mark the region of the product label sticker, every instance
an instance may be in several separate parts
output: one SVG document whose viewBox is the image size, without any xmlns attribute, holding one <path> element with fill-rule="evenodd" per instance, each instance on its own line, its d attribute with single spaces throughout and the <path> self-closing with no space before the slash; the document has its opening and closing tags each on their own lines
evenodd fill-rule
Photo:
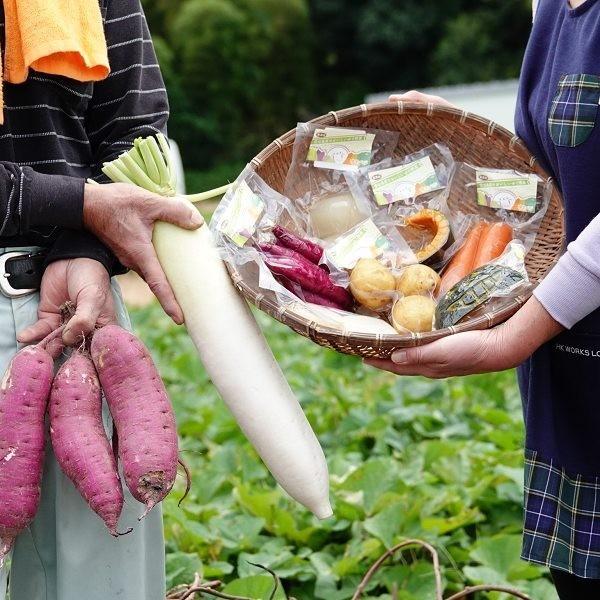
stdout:
<svg viewBox="0 0 600 600">
<path fill-rule="evenodd" d="M 537 208 L 537 193 L 538 177 L 533 174 L 523 174 L 516 171 L 488 171 L 476 169 L 476 178 L 477 200 L 479 205 L 497 209 L 502 209 L 521 212 L 535 213 Z"/>
<path fill-rule="evenodd" d="M 233 243 L 242 248 L 255 232 L 256 225 L 265 211 L 265 203 L 258 195 L 253 192 L 245 181 L 242 181 L 235 190 L 227 208 L 219 224 L 219 228 Z"/>
<path fill-rule="evenodd" d="M 312 163 L 315 167 L 319 168 L 349 171 L 356 171 L 361 167 L 367 166 L 371 163 L 372 153 L 372 148 L 375 136 L 362 130 L 355 130 L 329 127 L 315 130 L 308 152 L 307 161 Z"/>
<path fill-rule="evenodd" d="M 360 258 L 378 258 L 391 246 L 390 242 L 371 219 L 367 219 L 358 225 L 348 233 L 337 240 L 337 242 L 326 250 L 327 257 L 331 263 L 340 269 L 352 269 Z"/>
<path fill-rule="evenodd" d="M 413 199 L 418 196 L 437 189 L 441 187 L 429 155 L 410 163 L 367 173 L 376 203 L 381 206 L 404 200 Z"/>
</svg>

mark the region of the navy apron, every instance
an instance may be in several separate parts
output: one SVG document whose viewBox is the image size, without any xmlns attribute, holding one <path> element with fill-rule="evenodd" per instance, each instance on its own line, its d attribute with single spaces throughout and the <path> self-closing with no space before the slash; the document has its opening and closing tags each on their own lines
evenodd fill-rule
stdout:
<svg viewBox="0 0 600 600">
<path fill-rule="evenodd" d="M 576 9 L 571 9 L 566 0 L 540 0 L 522 69 L 516 117 L 516 131 L 543 166 L 553 175 L 562 191 L 565 203 L 567 241 L 573 241 L 600 211 L 600 125 L 598 115 L 600 96 L 600 2 L 589 0 Z M 600 309 L 537 350 L 517 371 L 523 400 L 527 450 L 573 474 L 600 475 Z"/>
<path fill-rule="evenodd" d="M 600 312 L 596 311 L 591 318 L 570 330 L 564 332 L 542 347 L 525 363 L 517 371 L 523 403 L 526 428 L 526 449 L 537 452 L 541 458 L 552 461 L 572 474 L 594 476 L 600 473 Z"/>
</svg>

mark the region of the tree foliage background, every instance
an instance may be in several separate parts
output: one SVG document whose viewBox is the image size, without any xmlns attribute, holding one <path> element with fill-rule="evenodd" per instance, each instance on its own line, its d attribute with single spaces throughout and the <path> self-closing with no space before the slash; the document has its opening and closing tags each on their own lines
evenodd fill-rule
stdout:
<svg viewBox="0 0 600 600">
<path fill-rule="evenodd" d="M 172 110 L 170 135 L 179 142 L 187 169 L 217 170 L 216 179 L 235 176 L 241 165 L 270 140 L 293 127 L 295 123 L 330 110 L 360 103 L 372 92 L 517 77 L 531 21 L 531 0 L 369 0 L 365 3 L 348 0 L 143 0 L 169 93 Z"/>
</svg>

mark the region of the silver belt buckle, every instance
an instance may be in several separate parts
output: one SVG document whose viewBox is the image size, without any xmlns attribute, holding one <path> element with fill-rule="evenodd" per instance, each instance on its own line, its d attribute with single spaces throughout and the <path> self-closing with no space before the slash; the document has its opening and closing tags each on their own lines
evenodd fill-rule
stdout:
<svg viewBox="0 0 600 600">
<path fill-rule="evenodd" d="M 0 274 L 2 275 L 0 278 L 0 291 L 6 298 L 18 298 L 38 291 L 34 288 L 28 289 L 15 289 L 9 282 L 9 274 L 6 270 L 6 262 L 11 258 L 30 255 L 30 252 L 22 251 L 12 251 L 0 255 Z"/>
</svg>

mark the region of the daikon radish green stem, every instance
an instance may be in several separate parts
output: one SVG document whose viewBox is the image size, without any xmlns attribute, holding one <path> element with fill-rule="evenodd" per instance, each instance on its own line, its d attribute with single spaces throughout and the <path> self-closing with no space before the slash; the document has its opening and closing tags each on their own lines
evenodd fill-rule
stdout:
<svg viewBox="0 0 600 600">
<path fill-rule="evenodd" d="M 184 314 L 187 328 L 210 377 L 242 429 L 280 485 L 293 497 L 321 519 L 332 515 L 329 499 L 329 481 L 326 460 L 317 438 L 283 375 L 246 303 L 235 288 L 220 257 L 207 224 L 193 232 L 159 221 L 154 228 L 153 241 L 157 256 Z M 166 196 L 174 196 L 176 184 L 166 140 L 160 134 L 156 140 L 136 140 L 134 150 L 146 160 L 151 158 L 157 168 L 152 179 L 149 174 L 151 169 L 146 169 L 143 177 L 137 177 L 134 159 L 121 161 L 117 166 L 118 174 L 108 167 L 115 162 L 104 166 L 104 174 L 131 178 L 136 184 Z M 214 190 L 185 197 L 191 202 L 199 202 L 226 192 L 228 185 Z M 149 153 L 138 150 L 143 144 L 148 144 Z"/>
<path fill-rule="evenodd" d="M 210 190 L 203 192 L 189 195 L 185 196 L 190 202 L 195 203 L 201 202 L 207 200 L 223 195 L 228 191 L 232 184 L 226 184 L 226 185 Z"/>
<path fill-rule="evenodd" d="M 155 193 L 166 196 L 176 196 L 176 180 L 172 166 L 169 147 L 163 135 L 153 137 L 135 140 L 133 148 L 122 154 L 115 160 L 103 164 L 103 171 L 112 181 L 133 184 Z M 202 192 L 183 196 L 194 204 L 224 195 L 232 185 L 227 184 L 216 188 Z"/>
</svg>

